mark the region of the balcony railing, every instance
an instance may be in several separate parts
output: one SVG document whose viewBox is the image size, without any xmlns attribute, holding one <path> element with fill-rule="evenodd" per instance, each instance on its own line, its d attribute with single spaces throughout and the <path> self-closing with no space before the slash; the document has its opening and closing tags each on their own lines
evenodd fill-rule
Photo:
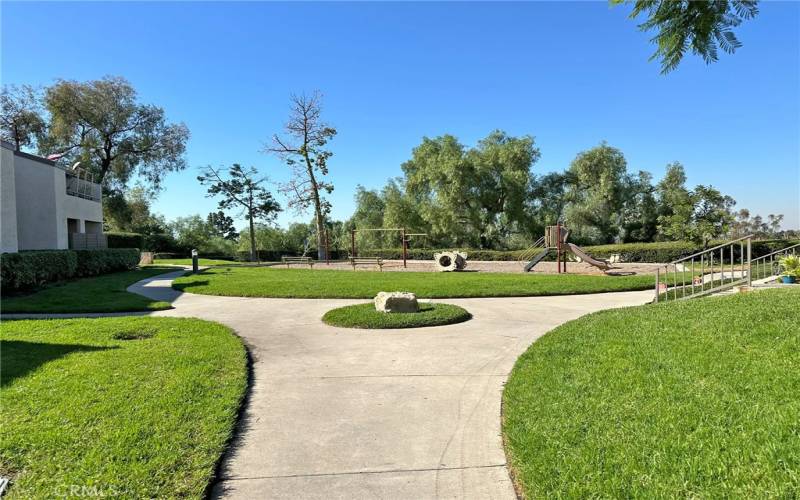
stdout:
<svg viewBox="0 0 800 500">
<path fill-rule="evenodd" d="M 71 196 L 79 197 L 85 199 L 99 202 L 101 200 L 102 192 L 100 184 L 95 183 L 91 180 L 86 178 L 79 174 L 74 174 L 68 171 L 66 173 L 66 193 Z"/>
</svg>

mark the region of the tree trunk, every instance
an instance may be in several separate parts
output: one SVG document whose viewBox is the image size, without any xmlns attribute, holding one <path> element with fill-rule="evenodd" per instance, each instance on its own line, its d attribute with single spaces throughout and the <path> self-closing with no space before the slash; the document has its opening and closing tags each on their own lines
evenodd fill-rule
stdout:
<svg viewBox="0 0 800 500">
<path fill-rule="evenodd" d="M 324 241 L 324 225 L 321 211 L 318 207 L 315 211 L 316 216 L 315 217 L 317 236 L 316 234 L 318 252 L 317 253 L 319 262 L 327 259 L 326 252 Z"/>
<path fill-rule="evenodd" d="M 250 215 L 249 219 L 250 237 L 250 261 L 254 263 L 257 259 L 257 252 L 256 250 L 254 224 L 252 214 L 252 210 L 249 215 Z"/>
</svg>

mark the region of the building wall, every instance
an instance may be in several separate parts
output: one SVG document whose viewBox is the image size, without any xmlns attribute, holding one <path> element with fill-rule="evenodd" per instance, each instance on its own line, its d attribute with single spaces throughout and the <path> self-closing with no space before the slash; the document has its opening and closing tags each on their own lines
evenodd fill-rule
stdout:
<svg viewBox="0 0 800 500">
<path fill-rule="evenodd" d="M 102 203 L 66 194 L 66 173 L 51 162 L 28 154 L 15 152 L 3 142 L 2 153 L 2 245 L 2 251 L 54 249 L 69 249 L 69 230 L 84 233 L 88 227 L 93 232 L 102 232 Z M 70 229 L 68 218 L 73 220 Z M 91 185 L 98 189 L 99 185 Z"/>
<path fill-rule="evenodd" d="M 19 155 L 14 155 L 14 168 L 17 205 L 16 209 L 19 250 L 56 249 L 67 249 L 66 232 L 66 217 L 61 221 L 59 216 L 63 216 L 62 209 L 57 206 L 58 197 L 56 193 L 57 173 L 64 177 L 64 172 L 50 165 Z M 64 228 L 59 228 L 59 222 L 63 223 Z M 65 190 L 63 182 L 61 186 Z"/>
<path fill-rule="evenodd" d="M 12 151 L 3 146 L 0 161 L 0 252 L 15 252 L 18 250 L 17 227 L 16 204 L 14 172 L 14 155 Z"/>
</svg>

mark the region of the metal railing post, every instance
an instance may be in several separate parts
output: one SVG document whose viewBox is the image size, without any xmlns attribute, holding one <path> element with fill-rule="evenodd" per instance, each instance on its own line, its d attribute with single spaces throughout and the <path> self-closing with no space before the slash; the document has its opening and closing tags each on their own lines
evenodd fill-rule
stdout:
<svg viewBox="0 0 800 500">
<path fill-rule="evenodd" d="M 751 239 L 749 237 L 747 240 L 747 254 L 748 276 L 748 286 L 751 287 L 752 285 L 751 264 L 752 265 L 751 243 Z"/>
<path fill-rule="evenodd" d="M 660 275 L 660 267 L 656 269 L 655 288 L 655 303 L 659 303 L 659 295 Z"/>
</svg>

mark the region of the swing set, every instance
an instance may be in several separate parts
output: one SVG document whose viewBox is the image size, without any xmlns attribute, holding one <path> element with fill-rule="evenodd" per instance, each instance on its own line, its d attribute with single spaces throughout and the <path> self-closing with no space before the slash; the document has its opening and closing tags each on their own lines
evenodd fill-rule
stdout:
<svg viewBox="0 0 800 500">
<path fill-rule="evenodd" d="M 359 229 L 355 228 L 351 230 L 351 251 L 350 258 L 354 259 L 358 257 L 356 242 L 356 234 L 359 232 L 399 232 L 400 236 L 402 249 L 403 267 L 407 269 L 408 249 L 408 244 L 411 240 L 412 237 L 424 237 L 428 236 L 427 233 L 413 233 L 407 232 L 406 228 L 365 228 Z"/>
</svg>

